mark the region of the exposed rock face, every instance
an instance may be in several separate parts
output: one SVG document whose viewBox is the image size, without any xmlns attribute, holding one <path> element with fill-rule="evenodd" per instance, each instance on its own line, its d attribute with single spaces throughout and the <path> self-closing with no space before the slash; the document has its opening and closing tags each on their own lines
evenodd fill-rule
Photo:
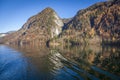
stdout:
<svg viewBox="0 0 120 80">
<path fill-rule="evenodd" d="M 78 11 L 74 18 L 69 22 L 68 23 L 67 25 L 66 23 L 67 28 L 68 29 L 64 31 L 61 36 L 64 38 L 68 38 L 70 40 L 78 39 L 79 40 L 84 41 L 89 38 L 89 39 L 95 37 L 97 37 L 97 41 L 98 39 L 99 41 L 98 37 L 99 39 L 100 37 L 104 39 L 120 40 L 120 0 L 112 0 L 114 1 L 103 2 L 95 4 L 91 6 L 86 9 Z"/>
<path fill-rule="evenodd" d="M 61 20 L 54 10 L 50 8 L 47 8 L 38 14 L 29 18 L 27 22 L 25 23 L 21 29 L 16 32 L 15 32 L 4 37 L 2 41 L 6 42 L 4 43 L 19 44 L 33 44 L 35 43 L 44 44 L 49 40 L 54 37 L 59 35 L 59 39 L 58 37 L 55 41 L 53 38 L 53 42 L 54 41 L 58 42 L 56 44 L 59 42 L 65 44 L 63 43 L 71 42 L 72 44 L 76 44 L 76 42 L 82 43 L 86 43 L 88 42 L 91 44 L 96 44 L 101 42 L 107 39 L 107 41 L 120 41 L 120 0 L 113 0 L 111 1 L 103 2 L 95 4 L 85 9 L 78 11 L 76 15 L 71 19 L 63 19 Z M 51 41 L 52 44 L 52 40 L 51 39 Z"/>
<path fill-rule="evenodd" d="M 62 20 L 64 24 L 67 24 L 69 22 L 71 22 L 69 21 L 73 19 L 71 18 L 63 18 Z"/>
<path fill-rule="evenodd" d="M 5 37 L 4 38 L 4 42 L 10 44 L 21 44 L 19 45 L 26 44 L 33 44 L 38 43 L 36 44 L 41 44 L 41 45 L 46 43 L 46 41 L 47 41 L 51 38 L 55 37 L 55 36 L 59 35 L 59 34 L 62 30 L 63 23 L 62 21 L 53 9 L 49 8 L 44 9 L 42 12 L 41 12 L 36 15 L 35 15 L 28 19 L 28 20 L 23 26 L 21 29 Z"/>
<path fill-rule="evenodd" d="M 51 35 L 52 39 L 54 36 L 58 36 L 61 32 L 62 31 L 63 23 L 61 19 L 56 15 L 56 14 L 55 12 L 53 17 L 56 18 L 54 20 L 55 24 L 53 28 L 52 26 L 51 33 L 52 37 Z"/>
</svg>

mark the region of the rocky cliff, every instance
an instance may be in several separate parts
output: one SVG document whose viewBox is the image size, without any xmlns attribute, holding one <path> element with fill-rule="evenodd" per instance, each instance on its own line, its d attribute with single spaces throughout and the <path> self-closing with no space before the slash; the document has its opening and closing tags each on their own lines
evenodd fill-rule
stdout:
<svg viewBox="0 0 120 80">
<path fill-rule="evenodd" d="M 120 42 L 120 0 L 111 0 L 113 1 L 109 1 L 97 3 L 85 9 L 78 11 L 76 15 L 72 18 L 68 19 L 60 19 L 59 17 L 53 9 L 49 8 L 44 9 L 44 10 L 28 19 L 28 20 L 23 26 L 21 29 L 13 33 L 8 35 L 2 39 L 3 42 L 9 44 L 33 44 L 38 43 L 42 45 L 42 44 L 46 44 L 47 41 L 55 42 L 64 44 L 68 43 L 77 44 L 81 43 L 98 44 L 102 43 L 103 41 L 107 41 Z M 57 43 L 56 45 L 58 45 Z"/>
<path fill-rule="evenodd" d="M 120 0 L 112 0 L 114 1 L 109 1 L 105 2 L 97 3 L 91 6 L 86 9 L 81 10 L 77 12 L 77 13 L 73 18 L 73 19 L 66 24 L 66 28 L 68 28 L 62 32 L 64 33 L 61 34 L 62 39 L 66 39 L 72 41 L 85 42 L 83 41 L 88 42 L 86 41 L 94 43 L 97 41 L 98 42 L 102 41 L 100 40 L 102 39 L 107 40 L 105 39 L 115 41 L 115 40 L 119 41 L 120 39 Z"/>
<path fill-rule="evenodd" d="M 33 16 L 29 18 L 27 22 L 23 25 L 21 29 L 3 38 L 4 43 L 11 44 L 18 44 L 22 45 L 23 44 L 33 44 L 38 43 L 36 44 L 41 44 L 41 45 L 46 43 L 46 41 L 47 41 L 51 38 L 55 37 L 55 36 L 59 35 L 59 34 L 62 30 L 63 23 L 62 21 L 54 10 L 48 7 L 48 8 L 45 9 L 36 15 Z"/>
</svg>

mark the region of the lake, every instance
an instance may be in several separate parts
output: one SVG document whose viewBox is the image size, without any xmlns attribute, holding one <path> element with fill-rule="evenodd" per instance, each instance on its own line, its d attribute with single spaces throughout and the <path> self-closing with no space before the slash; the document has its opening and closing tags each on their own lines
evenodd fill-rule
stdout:
<svg viewBox="0 0 120 80">
<path fill-rule="evenodd" d="M 95 46 L 91 45 L 83 46 L 68 46 L 62 47 L 64 46 L 58 47 L 54 47 L 50 48 L 37 46 L 28 45 L 24 46 L 14 46 L 0 45 L 0 80 L 120 80 L 120 49 L 116 47 L 112 47 L 106 46 L 107 47 L 101 46 Z"/>
</svg>

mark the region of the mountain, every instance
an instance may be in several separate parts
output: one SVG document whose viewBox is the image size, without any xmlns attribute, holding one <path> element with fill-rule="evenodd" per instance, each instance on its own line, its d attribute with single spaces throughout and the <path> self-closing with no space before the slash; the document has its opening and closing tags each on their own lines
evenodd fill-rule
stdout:
<svg viewBox="0 0 120 80">
<path fill-rule="evenodd" d="M 64 24 L 67 24 L 69 22 L 71 22 L 69 21 L 73 19 L 71 18 L 63 18 L 62 20 Z"/>
<path fill-rule="evenodd" d="M 2 33 L 0 33 L 0 38 L 6 36 L 8 34 Z"/>
<path fill-rule="evenodd" d="M 16 31 L 10 31 L 5 33 L 0 33 L 0 38 L 12 33 Z"/>
<path fill-rule="evenodd" d="M 44 45 L 49 42 L 52 44 L 54 43 L 54 45 L 64 44 L 77 44 L 75 45 L 82 44 L 96 44 L 94 45 L 100 44 L 104 42 L 116 42 L 117 45 L 118 41 L 120 44 L 120 0 L 111 0 L 113 1 L 109 1 L 97 3 L 85 9 L 79 10 L 76 15 L 72 18 L 65 19 L 61 19 L 54 10 L 48 7 L 39 13 L 29 18 L 27 22 L 23 25 L 21 29 L 15 32 L 8 35 L 3 38 L 2 39 L 0 43 L 12 44 L 16 44 L 20 45 L 25 44 L 35 44 Z M 56 44 L 55 43 L 56 41 Z"/>
<path fill-rule="evenodd" d="M 10 34 L 15 32 L 17 31 L 10 31 L 6 32 L 6 34 Z"/>
<path fill-rule="evenodd" d="M 0 44 L 2 44 L 4 40 L 3 38 L 12 33 L 16 31 L 11 31 L 4 33 L 0 33 Z"/>
<path fill-rule="evenodd" d="M 114 1 L 109 1 L 97 3 L 85 9 L 81 10 L 79 10 L 75 16 L 65 25 L 66 29 L 62 32 L 59 39 L 63 39 L 65 41 L 69 40 L 69 41 L 74 43 L 75 42 L 79 42 L 81 43 L 86 42 L 84 43 L 88 42 L 93 44 L 102 43 L 100 42 L 104 40 L 109 41 L 120 41 L 120 0 L 112 0 Z"/>
<path fill-rule="evenodd" d="M 20 45 L 25 44 L 35 44 L 35 43 L 39 44 L 43 45 L 41 44 L 46 44 L 47 41 L 52 38 L 59 35 L 60 32 L 61 34 L 63 23 L 62 21 L 54 10 L 48 7 L 48 8 L 45 9 L 39 13 L 29 18 L 26 23 L 22 26 L 22 28 L 15 32 L 11 34 L 10 34 L 3 38 L 4 43 L 9 44 L 16 44 Z"/>
</svg>

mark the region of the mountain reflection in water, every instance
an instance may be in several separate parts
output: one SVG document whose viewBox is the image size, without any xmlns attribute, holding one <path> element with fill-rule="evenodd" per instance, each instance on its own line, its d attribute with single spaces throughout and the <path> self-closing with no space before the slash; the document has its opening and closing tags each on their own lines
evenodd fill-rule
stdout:
<svg viewBox="0 0 120 80">
<path fill-rule="evenodd" d="M 120 80 L 120 56 L 120 50 L 119 48 L 111 47 L 91 46 L 81 46 L 73 47 L 67 46 L 63 48 L 64 47 L 49 48 L 37 46 L 28 45 L 24 46 L 13 46 L 9 47 L 4 45 L 0 45 L 0 80 Z"/>
</svg>

